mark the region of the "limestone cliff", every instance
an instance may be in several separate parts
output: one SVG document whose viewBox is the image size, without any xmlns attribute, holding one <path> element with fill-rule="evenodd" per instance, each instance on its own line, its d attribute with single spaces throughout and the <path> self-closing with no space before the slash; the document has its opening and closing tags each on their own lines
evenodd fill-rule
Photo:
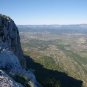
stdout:
<svg viewBox="0 0 87 87">
<path fill-rule="evenodd" d="M 23 53 L 21 49 L 20 41 L 19 32 L 14 22 L 10 17 L 3 15 L 0 14 L 0 47 L 3 49 L 7 49 L 12 51 L 19 59 L 22 66 L 22 67 L 26 67 L 26 62 L 23 56 Z"/>
<path fill-rule="evenodd" d="M 0 87 L 3 87 L 3 84 L 6 84 L 6 85 L 11 85 L 9 84 L 9 80 L 8 81 L 6 79 L 9 79 L 8 75 L 5 74 L 3 74 L 4 72 L 2 70 L 6 71 L 8 74 L 12 75 L 13 77 L 20 76 L 26 79 L 26 80 L 29 83 L 30 87 L 41 87 L 41 85 L 36 81 L 35 75 L 32 72 L 31 70 L 28 70 L 27 71 L 25 70 L 26 69 L 21 67 L 20 62 L 17 57 L 12 52 L 6 49 L 3 49 L 0 51 L 0 68 L 1 70 L 0 71 L 2 71 L 0 74 L 0 79 L 2 79 L 2 80 L 0 80 L 0 83 L 3 83 L 3 84 L 1 84 L 1 86 Z M 14 82 L 14 80 L 11 79 L 12 83 L 15 83 L 13 84 L 14 86 L 11 86 L 11 87 L 17 87 L 17 86 L 14 85 L 18 83 Z M 7 81 L 6 83 L 3 83 L 4 82 L 4 79 L 1 78 L 5 78 L 5 80 Z M 22 87 L 22 86 L 20 86 L 18 85 L 18 87 Z M 6 87 L 9 87 L 9 86 L 6 86 Z M 24 86 L 23 87 L 24 87 Z"/>
<path fill-rule="evenodd" d="M 35 76 L 32 72 L 31 70 L 26 70 L 25 68 L 26 66 L 26 62 L 23 56 L 23 53 L 21 49 L 20 39 L 18 30 L 13 20 L 10 18 L 4 15 L 0 15 L 0 87 L 25 87 L 26 83 L 27 85 L 28 83 L 29 87 L 42 87 L 37 81 Z M 25 79 L 25 82 L 23 81 L 25 83 L 21 84 L 19 83 L 21 82 L 17 83 L 17 82 L 13 80 L 15 78 L 13 77 L 17 77 Z M 11 76 L 14 78 L 12 79 L 11 77 L 9 76 Z"/>
</svg>

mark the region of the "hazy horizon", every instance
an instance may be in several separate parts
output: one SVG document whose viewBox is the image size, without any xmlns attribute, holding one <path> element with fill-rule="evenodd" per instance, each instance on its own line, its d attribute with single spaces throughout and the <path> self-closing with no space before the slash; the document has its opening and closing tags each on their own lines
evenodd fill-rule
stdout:
<svg viewBox="0 0 87 87">
<path fill-rule="evenodd" d="M 67 25 L 87 25 L 87 23 L 85 24 L 86 23 L 82 24 L 16 24 L 19 25 L 26 25 L 24 26 L 31 25 L 60 25 L 58 26 Z"/>
</svg>

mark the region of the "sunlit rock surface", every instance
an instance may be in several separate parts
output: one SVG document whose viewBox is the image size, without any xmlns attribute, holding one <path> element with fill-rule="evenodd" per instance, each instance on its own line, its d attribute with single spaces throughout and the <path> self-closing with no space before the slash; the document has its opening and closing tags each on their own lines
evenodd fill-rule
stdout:
<svg viewBox="0 0 87 87">
<path fill-rule="evenodd" d="M 0 47 L 2 47 L 2 49 L 6 49 L 10 50 L 18 57 L 20 62 L 23 67 L 26 67 L 26 62 L 23 56 L 23 51 L 22 53 L 20 41 L 19 32 L 13 20 L 10 18 L 4 15 L 0 15 Z"/>
<path fill-rule="evenodd" d="M 16 82 L 9 76 L 4 72 L 10 73 L 8 74 L 12 74 L 11 73 L 15 76 L 15 75 L 25 77 L 29 79 L 30 86 L 33 87 L 41 87 L 41 86 L 36 80 L 35 76 L 32 72 L 31 70 L 26 71 L 25 69 L 26 65 L 26 62 L 23 56 L 23 54 L 21 48 L 19 33 L 17 28 L 13 20 L 8 17 L 4 15 L 0 15 L 0 69 L 3 69 L 1 70 L 0 70 L 0 87 L 23 87 L 22 85 Z M 3 71 L 2 70 L 4 70 L 5 69 L 5 72 Z"/>
<path fill-rule="evenodd" d="M 0 70 L 0 87 L 25 87 L 19 83 L 16 82 L 4 72 L 5 71 Z"/>
</svg>

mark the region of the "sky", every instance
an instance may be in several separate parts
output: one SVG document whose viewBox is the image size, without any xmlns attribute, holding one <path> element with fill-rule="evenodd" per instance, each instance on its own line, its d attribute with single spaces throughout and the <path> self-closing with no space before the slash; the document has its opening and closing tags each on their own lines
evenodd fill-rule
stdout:
<svg viewBox="0 0 87 87">
<path fill-rule="evenodd" d="M 8 16 L 12 18 L 17 25 L 42 25 L 47 24 L 45 25 L 56 24 L 64 25 L 73 24 L 87 24 L 87 0 L 0 0 L 0 13 Z"/>
</svg>

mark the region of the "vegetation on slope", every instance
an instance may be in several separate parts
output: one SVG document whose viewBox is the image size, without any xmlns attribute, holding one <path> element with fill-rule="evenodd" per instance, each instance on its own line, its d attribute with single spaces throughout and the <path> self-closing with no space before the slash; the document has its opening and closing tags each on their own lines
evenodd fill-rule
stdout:
<svg viewBox="0 0 87 87">
<path fill-rule="evenodd" d="M 74 78 L 67 76 L 67 74 L 65 74 L 65 73 L 54 70 L 53 69 L 52 71 L 53 67 L 51 68 L 50 66 L 50 69 L 46 69 L 44 66 L 39 63 L 37 63 L 28 56 L 25 56 L 27 63 L 27 67 L 28 69 L 32 67 L 33 70 L 34 68 L 35 72 L 34 73 L 37 79 L 43 86 L 44 87 L 81 87 L 82 85 L 82 81 L 74 79 Z M 52 60 L 47 61 L 50 63 L 52 63 L 52 65 L 51 66 L 55 64 L 50 61 Z M 44 56 L 43 58 L 45 58 Z"/>
<path fill-rule="evenodd" d="M 37 29 L 34 31 L 33 32 L 31 28 L 30 30 L 32 31 L 28 32 L 20 32 L 21 37 L 21 41 L 24 54 L 30 56 L 33 60 L 34 62 L 31 64 L 32 63 L 27 60 L 28 66 L 28 68 L 32 68 L 35 69 L 35 73 L 38 80 L 40 82 L 44 85 L 44 87 L 49 84 L 50 86 L 48 87 L 51 87 L 52 85 L 53 84 L 53 87 L 56 87 L 60 85 L 60 87 L 63 87 L 59 84 L 65 84 L 63 83 L 62 83 L 60 79 L 59 78 L 58 80 L 59 76 L 58 72 L 62 73 L 64 72 L 70 77 L 72 77 L 79 80 L 83 81 L 83 83 L 86 83 L 87 81 L 86 77 L 87 73 L 87 67 L 86 69 L 87 60 L 86 56 L 87 56 L 86 52 L 83 51 L 87 49 L 86 42 L 87 42 L 86 35 L 86 34 L 81 31 L 75 33 L 75 31 L 74 30 L 70 31 L 70 30 L 66 32 L 63 30 L 60 31 L 60 34 L 58 29 L 58 32 L 56 28 L 55 32 L 54 33 L 52 29 L 52 33 L 50 29 L 45 29 L 45 31 L 41 30 L 38 31 Z M 74 86 L 70 86 L 71 87 L 78 87 L 73 82 Z M 39 64 L 37 64 L 35 66 L 35 62 Z M 69 83 L 66 87 L 69 87 Z M 84 87 L 86 87 L 86 84 L 84 84 Z M 49 78 L 49 81 L 46 79 L 47 78 Z M 65 83 L 68 83 L 66 80 Z M 57 72 L 57 74 L 54 73 Z M 41 76 L 39 75 L 40 73 L 41 75 Z M 82 85 L 78 86 L 81 87 L 81 86 Z M 54 84 L 57 83 L 56 85 Z M 84 52 L 84 56 L 83 54 Z M 55 81 L 54 79 L 55 77 Z M 52 80 L 51 82 L 50 81 L 51 80 Z M 42 67 L 39 67 L 40 66 Z M 46 75 L 46 78 L 45 77 Z M 52 84 L 51 83 L 52 82 Z"/>
</svg>

